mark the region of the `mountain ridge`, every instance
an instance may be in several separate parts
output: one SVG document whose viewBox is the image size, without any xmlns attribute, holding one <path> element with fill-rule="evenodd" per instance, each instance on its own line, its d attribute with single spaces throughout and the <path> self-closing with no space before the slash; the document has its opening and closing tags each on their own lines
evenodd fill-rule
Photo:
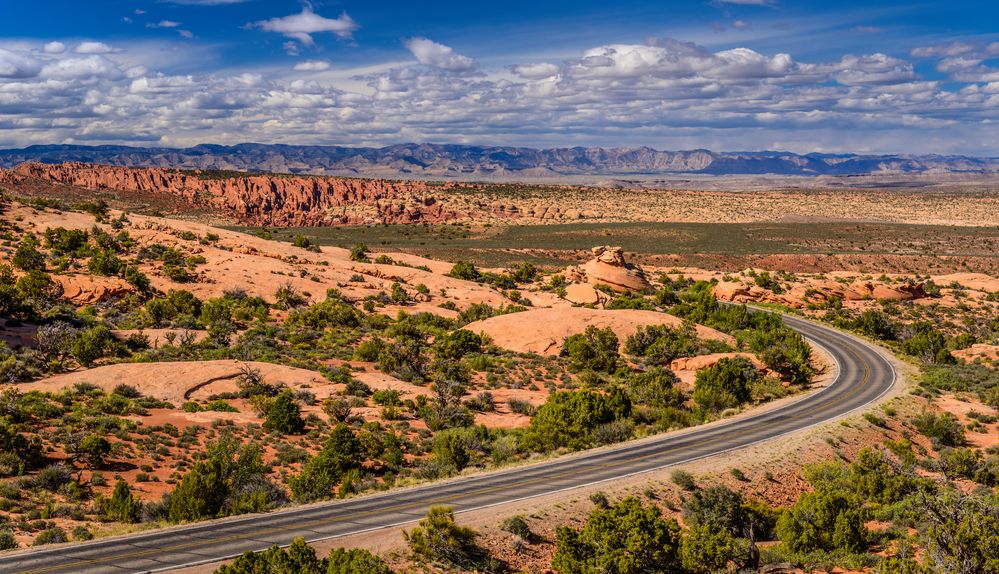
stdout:
<svg viewBox="0 0 999 574">
<path fill-rule="evenodd" d="M 686 174 L 724 175 L 795 175 L 799 176 L 943 173 L 999 173 L 999 157 L 975 157 L 962 155 L 856 154 L 797 153 L 780 151 L 751 151 L 717 152 L 706 149 L 665 151 L 647 147 L 575 147 L 545 148 L 407 143 L 381 147 L 361 147 L 242 143 L 233 145 L 201 144 L 185 148 L 161 148 L 112 145 L 91 146 L 54 144 L 0 150 L 0 167 L 10 168 L 25 162 L 59 163 L 68 162 L 97 163 L 116 166 L 224 170 L 343 176 L 468 178 L 477 176 L 492 177 L 553 177 L 579 175 L 608 176 Z"/>
</svg>

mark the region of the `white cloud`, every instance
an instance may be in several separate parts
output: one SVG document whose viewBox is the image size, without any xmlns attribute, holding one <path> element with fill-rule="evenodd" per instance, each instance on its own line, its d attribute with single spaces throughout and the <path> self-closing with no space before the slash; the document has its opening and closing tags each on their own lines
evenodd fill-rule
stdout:
<svg viewBox="0 0 999 574">
<path fill-rule="evenodd" d="M 307 60 L 295 64 L 294 69 L 296 71 L 324 71 L 330 69 L 331 65 L 328 61 L 316 60 Z"/>
<path fill-rule="evenodd" d="M 40 69 L 39 63 L 29 57 L 1 48 L 0 49 L 0 78 L 29 78 L 35 76 L 39 73 Z"/>
<path fill-rule="evenodd" d="M 115 51 L 112 47 L 104 43 L 95 41 L 85 41 L 74 47 L 74 52 L 80 54 L 104 54 L 111 53 Z"/>
<path fill-rule="evenodd" d="M 559 68 L 557 65 L 548 63 L 539 63 L 535 64 L 525 64 L 513 66 L 512 71 L 519 76 L 526 79 L 540 79 L 552 77 L 559 73 Z"/>
<path fill-rule="evenodd" d="M 838 82 L 848 85 L 879 84 L 895 84 L 915 80 L 915 73 L 911 63 L 879 53 L 857 57 L 852 55 L 844 56 L 838 65 L 840 69 L 834 76 Z"/>
<path fill-rule="evenodd" d="M 60 80 L 83 79 L 103 79 L 114 80 L 125 77 L 124 71 L 116 64 L 110 60 L 100 55 L 92 55 L 80 58 L 69 58 L 56 61 L 43 67 L 39 75 L 43 78 Z"/>
<path fill-rule="evenodd" d="M 415 37 L 405 41 L 405 47 L 412 53 L 419 63 L 449 71 L 459 72 L 473 70 L 477 65 L 474 59 L 455 53 L 451 47 L 420 37 Z"/>
<path fill-rule="evenodd" d="M 651 145 L 661 148 L 757 149 L 777 144 L 794 150 L 974 151 L 989 153 L 988 144 L 999 140 L 999 79 L 989 81 L 989 44 L 970 45 L 955 56 L 935 56 L 933 63 L 953 78 L 948 82 L 925 81 L 914 70 L 912 60 L 877 53 L 839 56 L 822 61 L 800 62 L 789 54 L 759 52 L 746 48 L 714 50 L 664 37 L 641 44 L 607 44 L 582 51 L 566 60 L 480 69 L 475 61 L 433 41 L 407 42 L 417 61 L 387 62 L 354 70 L 335 69 L 325 60 L 311 59 L 296 63 L 297 73 L 265 66 L 239 74 L 224 72 L 193 75 L 165 72 L 180 62 L 212 54 L 179 41 L 115 45 L 119 50 L 101 53 L 46 53 L 37 44 L 0 42 L 0 147 L 49 142 L 168 142 L 173 145 L 238 142 L 387 144 L 402 141 L 494 142 L 540 146 L 593 145 Z M 455 73 L 475 71 L 456 80 Z"/>
<path fill-rule="evenodd" d="M 64 43 L 57 41 L 47 42 L 43 47 L 43 52 L 50 54 L 60 54 L 66 51 L 66 46 Z"/>
<path fill-rule="evenodd" d="M 148 28 L 178 28 L 181 24 L 180 22 L 168 20 L 162 20 L 156 23 L 147 23 L 146 26 Z"/>
<path fill-rule="evenodd" d="M 951 79 L 961 82 L 991 82 L 999 80 L 999 68 L 994 68 L 983 64 L 984 61 L 999 57 L 999 42 L 973 44 L 956 41 L 931 46 L 921 47 L 912 50 L 911 55 L 920 58 L 939 58 L 936 69 L 949 75 Z"/>
<path fill-rule="evenodd" d="M 301 13 L 257 22 L 255 26 L 263 30 L 282 34 L 310 46 L 315 44 L 311 34 L 324 33 L 332 33 L 342 39 L 349 39 L 359 27 L 349 15 L 344 12 L 339 18 L 326 18 L 315 13 L 310 6 L 306 6 Z"/>
</svg>

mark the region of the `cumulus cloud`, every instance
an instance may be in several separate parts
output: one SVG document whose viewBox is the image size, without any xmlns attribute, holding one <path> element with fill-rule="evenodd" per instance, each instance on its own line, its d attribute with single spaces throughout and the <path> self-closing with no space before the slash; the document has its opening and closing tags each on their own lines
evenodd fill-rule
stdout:
<svg viewBox="0 0 999 574">
<path fill-rule="evenodd" d="M 537 145 L 654 145 L 661 148 L 757 149 L 774 146 L 806 151 L 815 147 L 838 150 L 894 147 L 893 151 L 961 151 L 999 141 L 999 78 L 989 81 L 988 43 L 956 48 L 934 48 L 934 64 L 950 75 L 977 79 L 958 85 L 921 79 L 910 60 L 873 52 L 802 62 L 790 55 L 742 48 L 715 50 L 667 37 L 636 44 L 609 44 L 592 47 L 562 61 L 517 64 L 495 70 L 484 69 L 447 46 L 421 38 L 405 42 L 417 61 L 362 69 L 345 84 L 345 74 L 308 74 L 333 69 L 326 60 L 310 59 L 293 64 L 298 73 L 261 68 L 260 73 L 171 74 L 164 71 L 163 52 L 122 44 L 118 51 L 49 53 L 37 47 L 11 43 L 0 45 L 0 143 L 5 147 L 45 142 L 129 142 L 136 138 L 178 145 L 239 142 L 388 144 L 402 140 L 492 142 Z"/>
<path fill-rule="evenodd" d="M 107 54 L 116 51 L 111 47 L 103 42 L 91 41 L 85 41 L 74 47 L 74 52 L 80 54 Z"/>
<path fill-rule="evenodd" d="M 50 54 L 60 54 L 66 51 L 66 46 L 64 43 L 57 41 L 47 42 L 43 47 L 43 52 Z"/>
<path fill-rule="evenodd" d="M 295 64 L 294 69 L 296 71 L 324 71 L 330 69 L 331 65 L 328 61 L 318 60 L 307 60 Z"/>
<path fill-rule="evenodd" d="M 999 57 L 999 42 L 985 43 L 968 43 L 956 41 L 916 48 L 911 51 L 912 56 L 920 58 L 938 59 L 936 70 L 947 74 L 951 79 L 961 82 L 992 82 L 999 81 L 999 69 L 984 64 L 985 61 Z"/>
<path fill-rule="evenodd" d="M 419 63 L 444 70 L 455 72 L 471 71 L 476 68 L 477 64 L 473 59 L 457 53 L 450 47 L 422 37 L 415 37 L 405 41 L 406 48 L 412 53 Z"/>
<path fill-rule="evenodd" d="M 560 71 L 559 66 L 549 63 L 537 63 L 535 64 L 525 64 L 513 66 L 511 70 L 520 77 L 533 80 L 547 78 L 557 75 Z"/>
<path fill-rule="evenodd" d="M 40 67 L 38 63 L 30 57 L 0 48 L 0 78 L 27 78 L 35 76 L 39 73 Z"/>
<path fill-rule="evenodd" d="M 326 18 L 314 12 L 310 6 L 305 6 L 301 13 L 257 22 L 255 26 L 266 31 L 280 33 L 309 46 L 314 44 L 313 34 L 322 33 L 332 33 L 342 39 L 349 39 L 360 26 L 345 12 L 338 18 Z"/>
</svg>

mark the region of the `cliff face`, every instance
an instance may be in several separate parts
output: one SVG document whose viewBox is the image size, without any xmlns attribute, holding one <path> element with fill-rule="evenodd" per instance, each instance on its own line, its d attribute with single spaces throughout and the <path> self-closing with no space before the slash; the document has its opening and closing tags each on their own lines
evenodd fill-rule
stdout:
<svg viewBox="0 0 999 574">
<path fill-rule="evenodd" d="M 192 205 L 215 209 L 246 224 L 284 226 L 318 226 L 340 224 L 441 222 L 461 218 L 465 215 L 446 208 L 432 193 L 432 188 L 424 182 L 398 182 L 318 177 L 252 175 L 223 178 L 211 178 L 159 168 L 132 168 L 76 163 L 55 164 L 25 163 L 5 172 L 0 169 L 0 180 L 13 184 L 26 180 L 41 180 L 90 189 L 173 195 Z"/>
</svg>

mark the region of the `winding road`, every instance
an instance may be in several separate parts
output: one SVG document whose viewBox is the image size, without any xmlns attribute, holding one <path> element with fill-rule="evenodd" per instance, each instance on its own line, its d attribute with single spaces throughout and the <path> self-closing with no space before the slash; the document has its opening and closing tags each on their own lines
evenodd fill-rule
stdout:
<svg viewBox="0 0 999 574">
<path fill-rule="evenodd" d="M 431 505 L 451 505 L 459 513 L 616 479 L 727 452 L 792 433 L 834 419 L 876 401 L 892 388 L 897 375 L 886 353 L 860 339 L 808 321 L 787 316 L 785 322 L 824 349 L 836 360 L 838 375 L 828 387 L 779 408 L 717 424 L 525 466 L 342 501 L 99 540 L 0 555 L 0 573 L 120 573 L 153 572 L 212 562 L 275 545 L 285 545 L 298 536 L 314 541 L 414 522 L 421 519 Z"/>
</svg>

